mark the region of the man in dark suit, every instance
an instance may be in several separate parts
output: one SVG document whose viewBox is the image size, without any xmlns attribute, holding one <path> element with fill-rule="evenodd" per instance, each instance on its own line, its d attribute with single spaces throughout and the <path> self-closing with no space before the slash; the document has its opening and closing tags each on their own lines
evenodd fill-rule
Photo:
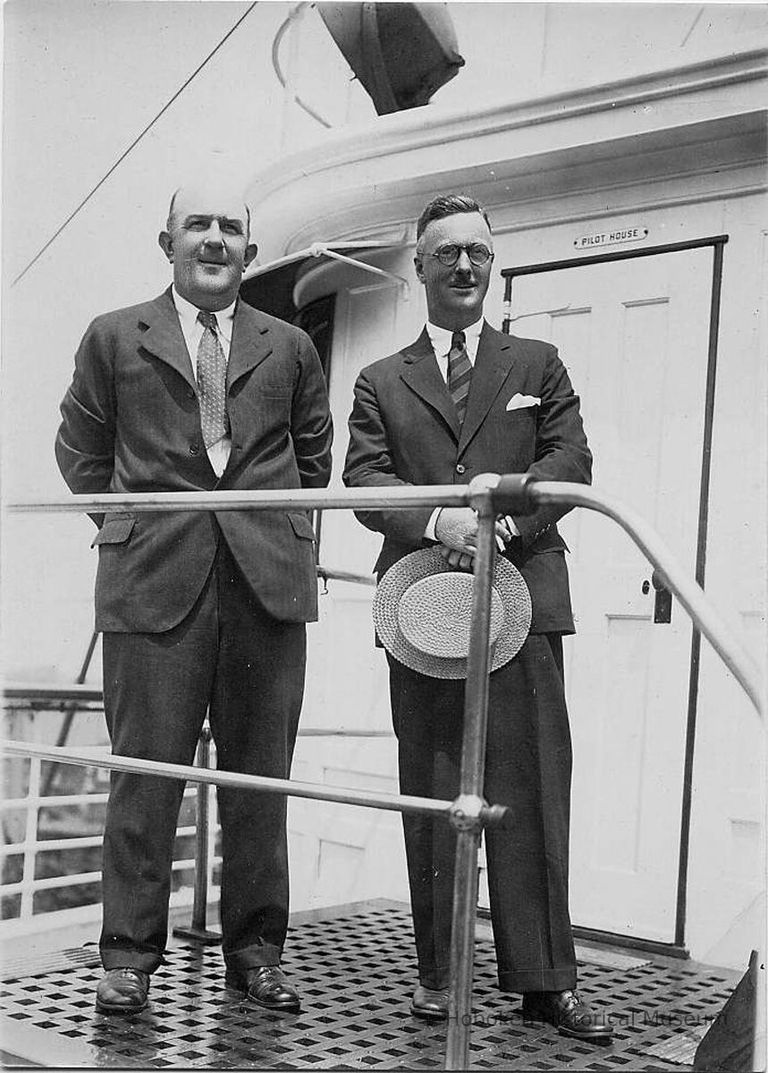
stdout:
<svg viewBox="0 0 768 1073">
<path fill-rule="evenodd" d="M 95 318 L 77 352 L 73 381 L 63 401 L 55 454 L 67 484 L 74 493 L 184 492 L 324 487 L 330 478 L 332 430 L 326 388 L 317 353 L 305 333 L 238 300 L 242 273 L 257 252 L 249 240 L 249 215 L 243 199 L 218 182 L 196 183 L 176 191 L 159 243 L 173 267 L 173 285 L 156 299 Z M 114 754 L 190 765 L 207 711 L 221 769 L 281 778 L 289 775 L 303 694 L 306 622 L 318 617 L 313 528 L 305 512 L 120 512 L 97 519 L 96 628 L 103 632 L 104 708 Z M 113 772 L 104 838 L 102 959 L 105 970 L 95 999 L 100 1012 L 131 1013 L 146 1006 L 150 974 L 161 964 L 167 936 L 172 851 L 183 781 Z M 227 983 L 266 1009 L 299 1010 L 300 997 L 278 968 L 289 919 L 285 797 L 220 787 L 218 796 L 222 833 L 221 919 Z"/>
<path fill-rule="evenodd" d="M 539 479 L 590 482 L 591 459 L 579 412 L 579 401 L 553 345 L 504 335 L 489 327 L 482 314 L 494 256 L 488 217 L 474 200 L 458 194 L 432 200 L 417 222 L 416 273 L 426 292 L 428 323 L 415 343 L 363 370 L 356 384 L 344 481 L 354 487 L 466 483 L 483 472 L 527 473 Z M 591 1041 L 611 1035 L 603 1017 L 590 1009 L 575 990 L 576 968 L 568 906 L 568 854 L 571 747 L 563 684 L 562 635 L 574 632 L 564 551 L 556 523 L 564 509 L 545 505 L 526 517 L 497 519 L 497 544 L 522 574 L 530 590 L 533 616 L 530 634 L 516 658 L 490 674 L 485 796 L 491 802 L 510 806 L 513 817 L 512 831 L 486 830 L 491 910 L 501 990 L 523 993 L 523 1015 L 555 1023 L 562 1033 Z M 464 681 L 428 678 L 388 655 L 392 711 L 399 752 L 401 793 L 452 799 L 458 793 L 464 695 Z M 419 976 L 411 1012 L 426 1018 L 446 1018 L 455 842 L 449 825 L 421 816 L 403 816 Z M 476 549 L 477 519 L 472 508 L 359 513 L 362 524 L 385 535 L 376 567 L 379 577 L 403 555 L 435 543 L 451 567 L 470 570 Z"/>
</svg>

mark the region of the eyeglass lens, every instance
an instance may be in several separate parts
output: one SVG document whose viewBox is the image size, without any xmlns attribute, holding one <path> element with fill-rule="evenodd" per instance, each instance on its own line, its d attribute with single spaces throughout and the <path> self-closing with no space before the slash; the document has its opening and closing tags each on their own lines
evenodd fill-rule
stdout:
<svg viewBox="0 0 768 1073">
<path fill-rule="evenodd" d="M 471 263 L 476 266 L 484 265 L 491 256 L 491 252 L 484 244 L 474 243 L 466 246 L 455 244 L 448 244 L 440 248 L 435 252 L 435 256 L 446 266 L 453 266 L 458 260 L 462 250 L 466 250 L 468 256 Z"/>
</svg>

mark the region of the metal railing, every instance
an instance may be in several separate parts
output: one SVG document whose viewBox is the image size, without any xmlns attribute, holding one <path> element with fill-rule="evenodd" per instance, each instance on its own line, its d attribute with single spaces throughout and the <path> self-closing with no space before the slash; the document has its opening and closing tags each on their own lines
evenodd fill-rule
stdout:
<svg viewBox="0 0 768 1073">
<path fill-rule="evenodd" d="M 93 811 L 107 803 L 108 787 L 64 787 L 52 776 L 64 766 L 53 763 L 45 772 L 46 758 L 29 755 L 17 759 L 30 761 L 26 778 L 5 774 L 5 795 L 0 801 L 0 817 L 3 821 L 2 859 L 5 865 L 0 883 L 3 912 L 0 929 L 12 931 L 14 924 L 61 910 L 61 905 L 40 906 L 38 896 L 47 891 L 51 904 L 66 899 L 68 908 L 83 908 L 98 901 L 98 892 L 84 890 L 65 896 L 64 889 L 92 887 L 100 882 L 100 873 L 84 866 L 82 851 L 101 849 L 102 833 L 94 833 Z M 68 727 L 74 727 L 77 716 L 103 712 L 103 690 L 91 685 L 45 685 L 17 682 L 4 685 L 5 712 L 12 717 L 9 737 L 40 744 L 50 737 L 56 747 L 61 747 L 61 733 L 38 731 L 33 739 L 14 730 L 15 717 L 25 717 L 37 727 L 40 717 L 63 715 Z M 209 804 L 209 785 L 186 788 L 183 799 L 196 801 L 196 823 L 187 820 L 176 827 L 176 840 L 195 838 L 195 857 L 190 859 L 187 848 L 179 847 L 171 868 L 175 875 L 195 871 L 192 883 L 185 879 L 177 893 L 182 899 L 192 893 L 193 901 L 191 930 L 205 931 L 207 889 L 213 885 L 213 873 L 222 860 L 216 849 L 217 819 Z M 332 728 L 299 726 L 298 738 L 392 739 L 392 730 L 363 727 Z M 56 812 L 76 812 L 87 833 L 59 836 L 54 829 L 60 826 Z M 198 740 L 197 766 L 210 767 L 216 763 L 207 721 Z M 109 757 L 109 747 L 105 739 L 78 746 L 93 757 Z M 47 866 L 39 867 L 41 854 Z"/>
<path fill-rule="evenodd" d="M 102 881 L 98 867 L 103 839 L 97 810 L 106 806 L 109 794 L 106 786 L 65 787 L 53 792 L 45 786 L 50 780 L 43 771 L 44 758 L 31 754 L 36 743 L 26 742 L 30 747 L 24 758 L 30 760 L 26 778 L 5 777 L 5 795 L 0 802 L 4 839 L 2 847 L 3 875 L 0 887 L 3 909 L 2 929 L 13 928 L 16 923 L 37 919 L 63 908 L 72 909 L 94 904 L 99 898 L 94 888 Z M 171 865 L 173 874 L 194 873 L 193 883 L 197 884 L 198 856 L 190 857 L 182 840 L 199 838 L 197 821 L 188 819 L 176 828 L 177 854 Z M 109 760 L 109 745 L 89 745 L 80 747 L 92 758 L 88 768 L 99 769 L 101 760 Z M 69 816 L 68 828 L 73 822 L 72 813 L 77 817 L 80 834 L 67 834 L 62 829 L 61 815 Z M 184 791 L 185 801 L 195 797 L 194 787 Z M 24 711 L 37 715 L 40 709 L 27 707 Z M 41 897 L 50 904 L 40 904 Z M 100 711 L 100 706 L 89 711 Z"/>
<path fill-rule="evenodd" d="M 223 772 L 117 756 L 98 761 L 99 766 L 216 784 L 242 787 L 369 807 L 425 813 L 447 818 L 457 830 L 446 1069 L 468 1069 L 469 1059 L 475 920 L 477 897 L 477 856 L 483 826 L 505 820 L 506 809 L 489 805 L 482 799 L 487 716 L 490 602 L 495 552 L 495 518 L 500 514 L 528 514 L 544 503 L 579 506 L 606 514 L 620 524 L 646 556 L 746 692 L 759 714 L 763 711 L 763 689 L 758 668 L 695 583 L 690 581 L 660 537 L 630 508 L 586 486 L 563 482 L 537 482 L 525 475 L 484 474 L 465 486 L 402 486 L 376 489 L 326 490 L 78 495 L 49 500 L 9 503 L 11 511 L 54 512 L 104 512 L 329 509 L 406 509 L 415 507 L 470 506 L 476 510 L 478 522 L 459 797 L 453 802 L 350 790 L 331 790 L 321 785 Z M 25 755 L 93 767 L 94 758 L 66 749 L 6 741 L 6 754 Z"/>
</svg>

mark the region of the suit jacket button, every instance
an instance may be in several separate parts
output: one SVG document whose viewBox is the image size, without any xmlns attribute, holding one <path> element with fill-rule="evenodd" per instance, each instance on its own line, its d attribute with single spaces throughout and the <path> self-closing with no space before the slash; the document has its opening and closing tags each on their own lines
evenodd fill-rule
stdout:
<svg viewBox="0 0 768 1073">
<path fill-rule="evenodd" d="M 199 454 L 200 450 L 200 446 L 198 442 L 193 442 L 190 446 L 189 450 L 191 455 L 195 455 Z"/>
<path fill-rule="evenodd" d="M 457 473 L 461 475 L 465 473 L 466 469 L 466 467 L 462 464 L 460 463 L 456 465 L 455 469 L 456 473 Z"/>
</svg>

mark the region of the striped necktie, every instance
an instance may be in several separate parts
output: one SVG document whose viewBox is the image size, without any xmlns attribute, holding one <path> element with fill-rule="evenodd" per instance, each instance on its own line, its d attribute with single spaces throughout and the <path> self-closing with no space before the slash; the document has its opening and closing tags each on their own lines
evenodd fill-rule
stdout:
<svg viewBox="0 0 768 1073">
<path fill-rule="evenodd" d="M 460 426 L 463 422 L 466 412 L 472 369 L 465 343 L 465 336 L 463 332 L 457 331 L 452 334 L 451 348 L 448 355 L 448 387 L 456 408 Z"/>
<path fill-rule="evenodd" d="M 205 327 L 197 350 L 197 379 L 202 431 L 206 450 L 228 434 L 230 429 L 226 406 L 226 380 L 227 362 L 217 333 L 218 325 L 215 313 L 200 310 L 197 320 Z"/>
</svg>

